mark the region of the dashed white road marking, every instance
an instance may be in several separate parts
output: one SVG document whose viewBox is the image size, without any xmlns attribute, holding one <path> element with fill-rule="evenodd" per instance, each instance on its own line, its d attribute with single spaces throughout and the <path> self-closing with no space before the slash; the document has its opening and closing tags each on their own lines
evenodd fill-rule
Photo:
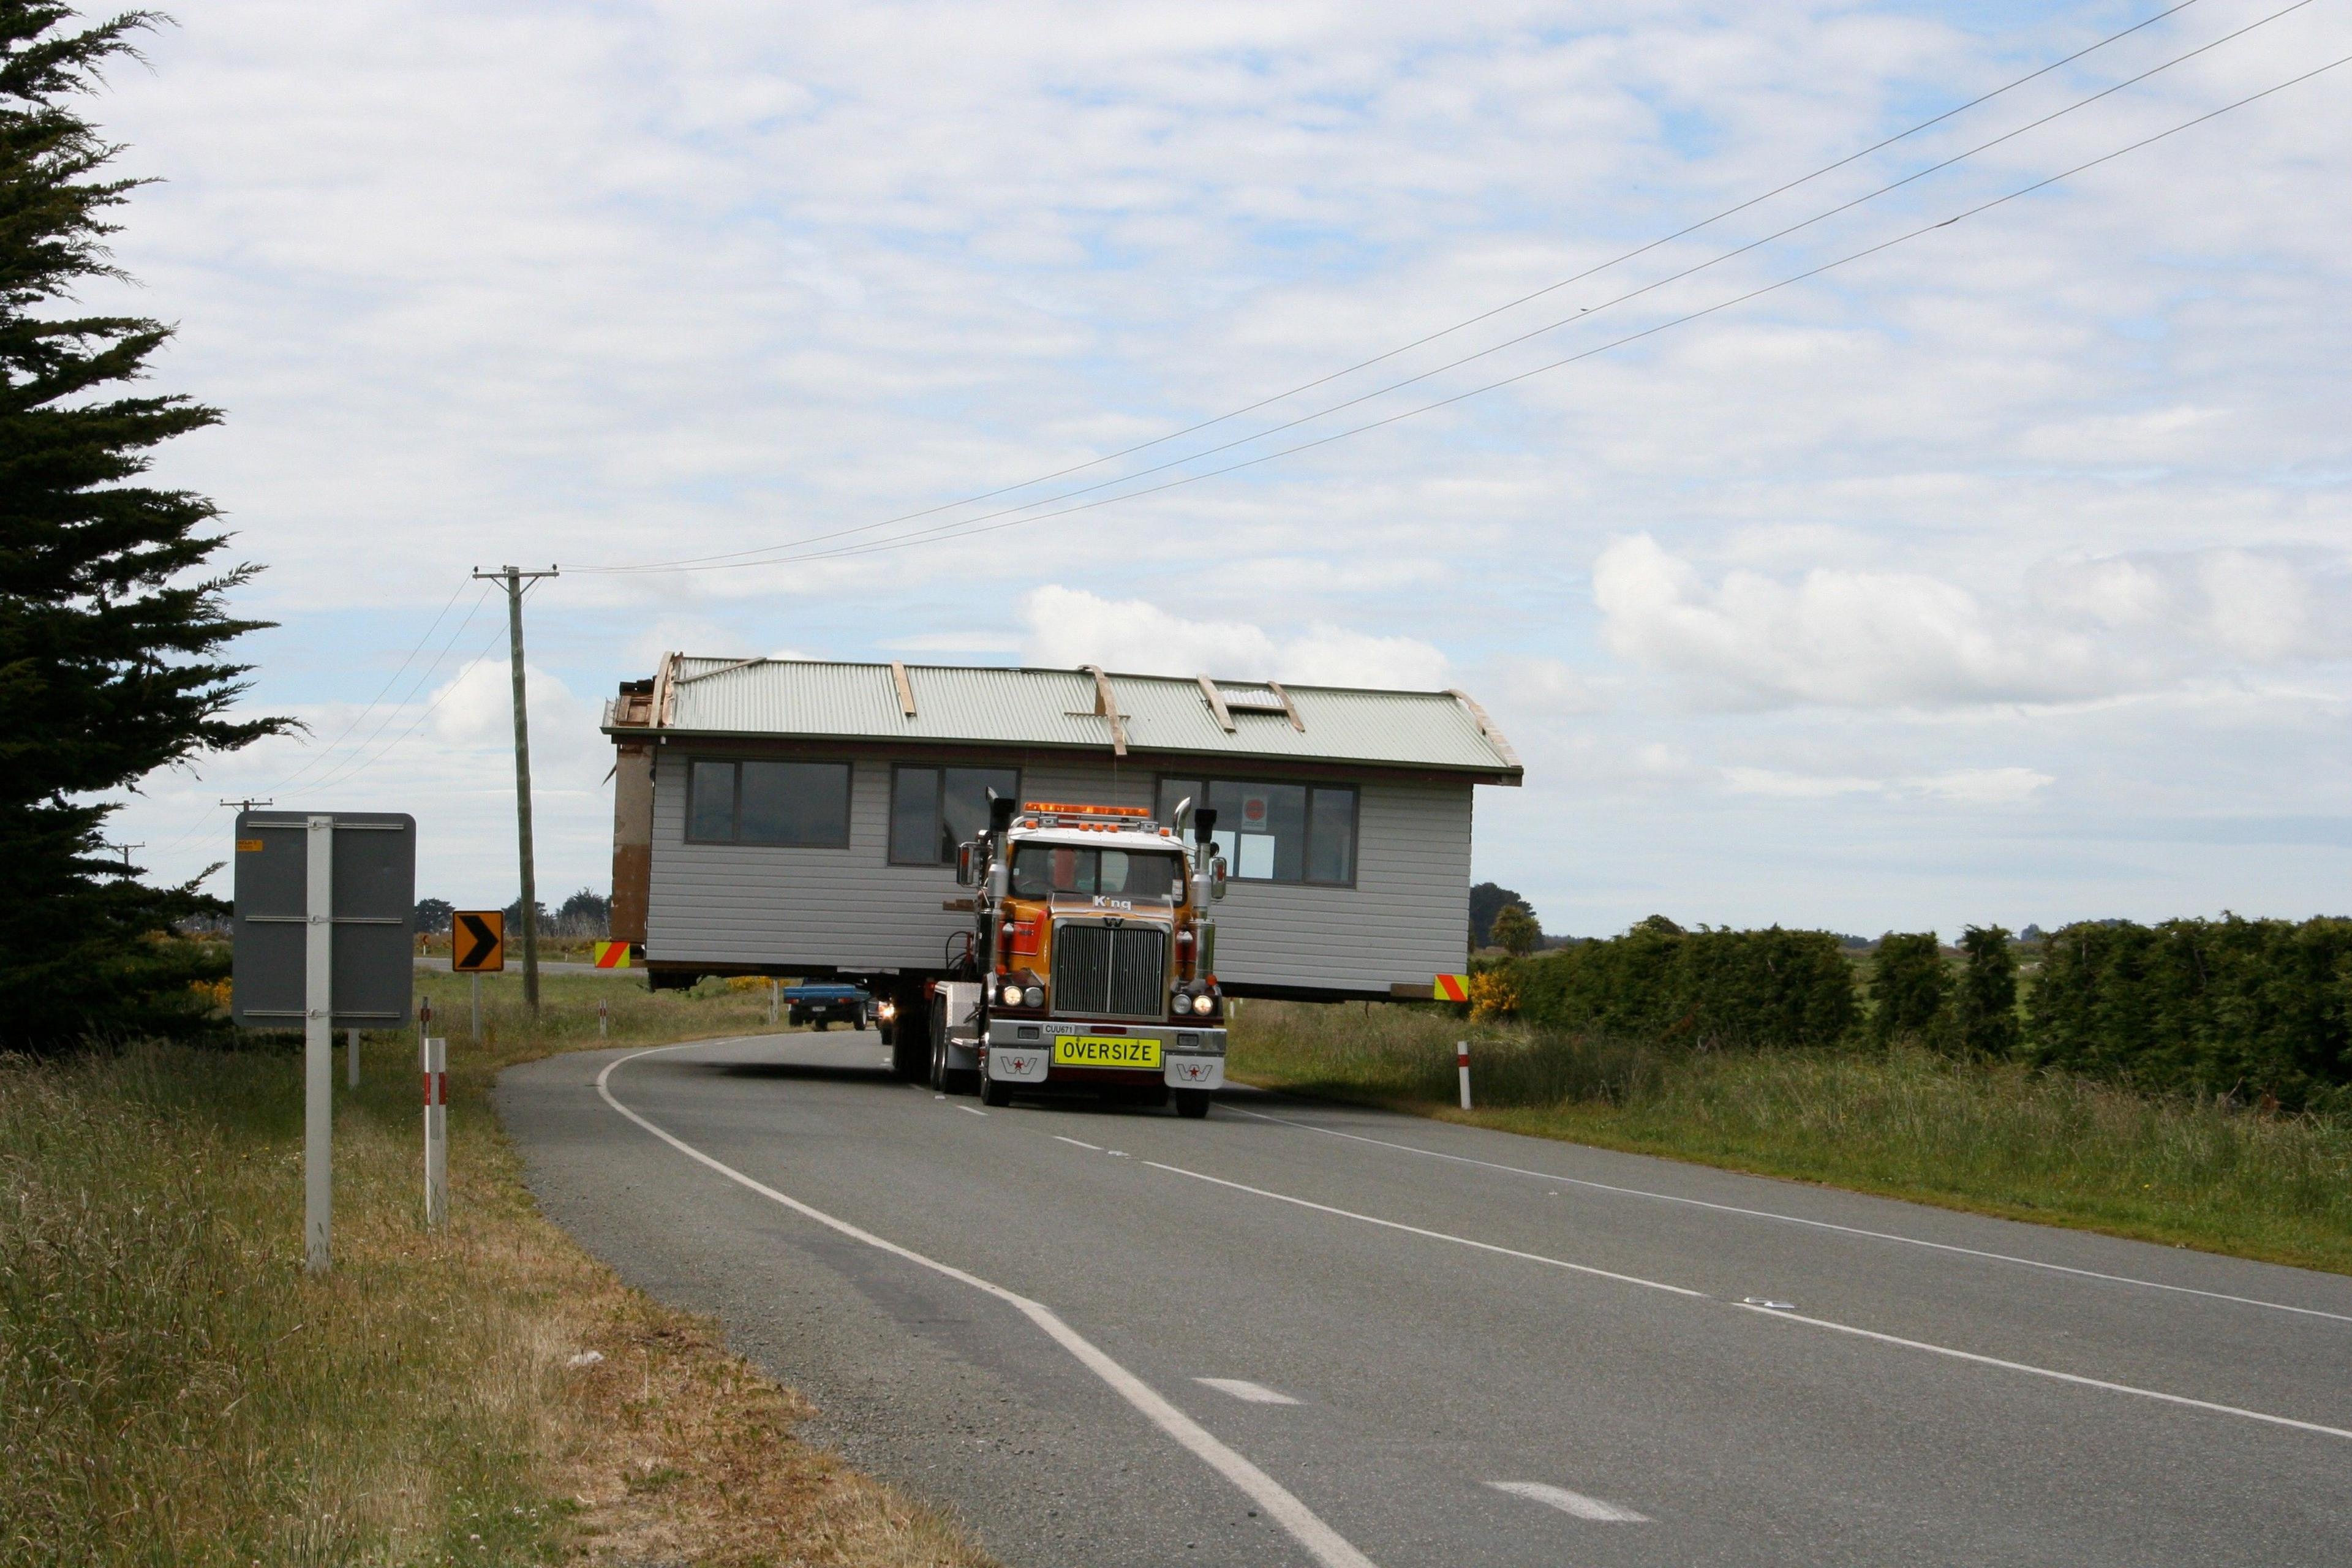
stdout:
<svg viewBox="0 0 2352 1568">
<path fill-rule="evenodd" d="M 1877 1331 L 1766 1306 L 1752 1306 L 1743 1302 L 1731 1305 L 1775 1321 L 1798 1323 L 1949 1358 L 2193 1408 L 2352 1441 L 2351 1430 L 1999 1358 Z"/>
<path fill-rule="evenodd" d="M 1541 1255 L 1355 1212 L 1156 1162 L 1146 1161 L 1149 1167 L 1319 1212 L 1487 1252 L 1693 1299 L 1706 1299 L 1706 1292 Z"/>
<path fill-rule="evenodd" d="M 2289 1313 L 2352 1323 L 2352 1315 L 2085 1268 L 1806 1217 L 1579 1178 L 1448 1153 L 1235 1107 L 1238 1114 L 1290 1127 L 1430 1158 L 1622 1195 L 1634 1196 L 1980 1258 L 2078 1277 L 2209 1299 Z"/>
<path fill-rule="evenodd" d="M 1496 1490 L 1539 1502 L 1580 1519 L 1600 1522 L 1633 1523 L 1651 1522 L 1649 1517 L 1635 1510 L 1549 1484 L 1522 1481 L 1489 1481 L 1484 1484 Z"/>
<path fill-rule="evenodd" d="M 985 1117 L 989 1112 L 969 1106 L 959 1106 L 958 1109 L 971 1114 Z"/>
<path fill-rule="evenodd" d="M 1101 1146 L 1095 1145 L 1076 1139 L 1056 1134 L 1052 1136 L 1058 1141 L 1094 1152 L 1102 1152 Z"/>
<path fill-rule="evenodd" d="M 1160 1428 L 1263 1509 L 1324 1568 L 1378 1568 L 1370 1560 L 1271 1477 L 1193 1421 L 1147 1384 L 1077 1332 L 1045 1305 L 876 1235 L 755 1180 L 688 1143 L 616 1100 L 608 1084 L 616 1068 L 642 1057 L 690 1047 L 674 1046 L 638 1051 L 605 1065 L 595 1080 L 599 1096 L 619 1114 L 685 1155 L 735 1184 L 846 1237 L 976 1289 L 1013 1307 Z"/>
<path fill-rule="evenodd" d="M 1277 1405 L 1298 1405 L 1301 1401 L 1258 1384 L 1240 1379 L 1196 1377 L 1193 1381 L 1239 1400 L 1249 1403 Z"/>
<path fill-rule="evenodd" d="M 2101 1379 L 1917 1341 L 1783 1310 L 1779 1304 L 1724 1303 L 1731 1308 L 1778 1321 L 1798 1323 L 1975 1363 L 2352 1441 L 2352 1430 Z M 1367 1215 L 1157 1162 L 1144 1162 L 1149 1167 L 1311 1210 L 1467 1247 L 1693 1299 L 1710 1300 L 1705 1292 Z"/>
</svg>

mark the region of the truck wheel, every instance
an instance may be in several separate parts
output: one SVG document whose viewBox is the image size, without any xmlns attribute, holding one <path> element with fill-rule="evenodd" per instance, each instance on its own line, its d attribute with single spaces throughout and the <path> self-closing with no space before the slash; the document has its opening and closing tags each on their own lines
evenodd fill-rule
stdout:
<svg viewBox="0 0 2352 1568">
<path fill-rule="evenodd" d="M 929 1011 L 929 1024 L 930 1053 L 929 1084 L 935 1091 L 945 1093 L 949 1091 L 947 1066 L 947 1026 L 945 1003 L 934 997 Z"/>
<path fill-rule="evenodd" d="M 1199 1120 L 1207 1117 L 1211 1100 L 1210 1091 L 1202 1089 L 1177 1089 L 1173 1095 L 1175 1109 L 1180 1117 Z"/>
<path fill-rule="evenodd" d="M 993 1108 L 1007 1106 L 1012 1102 L 1013 1085 L 986 1076 L 983 1071 L 980 1086 L 980 1098 L 983 1105 Z"/>
<path fill-rule="evenodd" d="M 919 1082 L 924 1077 L 927 1066 L 926 1042 L 920 1030 L 903 1016 L 891 1026 L 892 1068 L 895 1076 L 908 1082 Z"/>
</svg>

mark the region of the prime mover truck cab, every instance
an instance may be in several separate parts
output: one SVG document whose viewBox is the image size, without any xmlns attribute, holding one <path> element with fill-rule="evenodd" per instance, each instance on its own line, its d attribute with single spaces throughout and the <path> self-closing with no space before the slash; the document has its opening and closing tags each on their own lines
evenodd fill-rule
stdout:
<svg viewBox="0 0 2352 1568">
<path fill-rule="evenodd" d="M 972 889 L 973 928 L 949 979 L 935 984 L 931 1005 L 931 1080 L 943 1093 L 973 1085 L 987 1105 L 1006 1105 L 1016 1093 L 1084 1089 L 1174 1107 L 1183 1117 L 1202 1117 L 1225 1074 L 1224 1001 L 1215 980 L 1213 901 L 1223 895 L 1225 868 L 1213 844 L 1213 811 L 1179 806 L 1173 826 L 1161 826 L 1146 808 L 1001 800 L 992 801 L 989 831 L 959 847 L 958 881 Z"/>
</svg>

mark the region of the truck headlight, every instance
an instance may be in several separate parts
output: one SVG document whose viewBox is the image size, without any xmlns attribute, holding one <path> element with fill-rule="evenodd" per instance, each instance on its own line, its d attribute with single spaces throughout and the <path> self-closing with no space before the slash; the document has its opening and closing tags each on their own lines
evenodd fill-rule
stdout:
<svg viewBox="0 0 2352 1568">
<path fill-rule="evenodd" d="M 1202 992 L 1192 996 L 1191 1003 L 1192 1011 L 1197 1015 L 1205 1016 L 1211 1013 L 1214 1008 L 1215 1001 L 1209 994 Z"/>
<path fill-rule="evenodd" d="M 1023 994 L 1024 1005 L 1031 1008 L 1042 1007 L 1045 1001 L 1045 992 L 1042 986 L 1034 984 L 1027 987 Z"/>
<path fill-rule="evenodd" d="M 1007 984 L 1002 990 L 1000 996 L 1001 1003 L 1007 1006 L 1019 1006 L 1023 999 L 1023 991 L 1018 985 Z"/>
</svg>

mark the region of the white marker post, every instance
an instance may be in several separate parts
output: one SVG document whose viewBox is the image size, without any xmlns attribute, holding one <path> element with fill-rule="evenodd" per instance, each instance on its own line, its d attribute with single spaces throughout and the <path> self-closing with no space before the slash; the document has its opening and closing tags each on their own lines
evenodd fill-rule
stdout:
<svg viewBox="0 0 2352 1568">
<path fill-rule="evenodd" d="M 607 1001 L 600 1000 L 598 1008 L 599 1021 L 599 1037 L 604 1038 L 608 1037 L 608 1021 L 609 1005 Z"/>
<path fill-rule="evenodd" d="M 331 982 L 334 821 L 331 816 L 312 815 L 306 820 L 305 1075 L 305 1231 L 307 1268 L 313 1274 L 325 1274 L 331 1266 L 331 1193 L 332 1036 Z"/>
<path fill-rule="evenodd" d="M 1460 1089 L 1460 1105 L 1462 1110 L 1466 1111 L 1472 1109 L 1469 1059 L 1466 1040 L 1457 1042 L 1457 1063 Z"/>
<path fill-rule="evenodd" d="M 426 1036 L 421 1038 L 425 1148 L 425 1219 L 427 1229 L 446 1226 L 447 1216 L 446 1144 L 446 1039 Z"/>
</svg>

